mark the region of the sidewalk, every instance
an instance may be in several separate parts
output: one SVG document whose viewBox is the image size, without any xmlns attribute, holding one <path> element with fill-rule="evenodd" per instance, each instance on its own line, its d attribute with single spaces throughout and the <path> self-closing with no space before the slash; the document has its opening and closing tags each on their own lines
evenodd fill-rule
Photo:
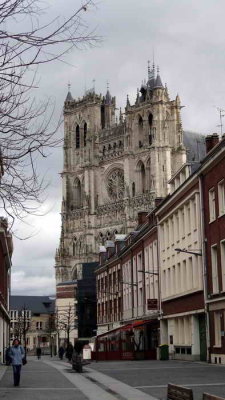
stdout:
<svg viewBox="0 0 225 400">
<path fill-rule="evenodd" d="M 51 366 L 41 360 L 29 359 L 26 366 L 22 367 L 21 382 L 20 387 L 14 387 L 13 384 L 12 367 L 3 367 L 6 371 L 0 381 L 0 398 L 4 398 L 4 400 L 63 400 L 83 400 L 87 400 L 87 397 L 73 384 L 61 373 Z M 64 371 L 69 368 L 64 366 Z M 0 375 L 1 373 L 1 368 L 0 369 Z"/>
<path fill-rule="evenodd" d="M 6 371 L 0 380 L 0 398 L 4 398 L 4 400 L 96 400 L 157 400 L 157 399 L 127 384 L 107 375 L 93 369 L 88 366 L 84 368 L 84 372 L 80 374 L 73 371 L 71 365 L 65 361 L 61 361 L 55 358 L 44 357 L 40 360 L 29 358 L 27 365 L 22 368 L 21 381 L 20 387 L 13 387 L 12 367 L 2 367 Z"/>
</svg>

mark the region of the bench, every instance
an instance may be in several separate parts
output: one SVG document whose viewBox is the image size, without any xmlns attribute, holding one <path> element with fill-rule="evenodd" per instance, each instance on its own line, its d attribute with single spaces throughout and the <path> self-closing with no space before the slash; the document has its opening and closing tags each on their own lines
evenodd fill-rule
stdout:
<svg viewBox="0 0 225 400">
<path fill-rule="evenodd" d="M 170 383 L 168 384 L 167 393 L 167 400 L 193 400 L 193 390 L 182 386 L 175 385 Z M 215 400 L 213 399 L 203 399 L 206 400 Z"/>
<path fill-rule="evenodd" d="M 213 395 L 207 393 L 203 393 L 203 400 L 225 400 L 224 398 Z"/>
</svg>

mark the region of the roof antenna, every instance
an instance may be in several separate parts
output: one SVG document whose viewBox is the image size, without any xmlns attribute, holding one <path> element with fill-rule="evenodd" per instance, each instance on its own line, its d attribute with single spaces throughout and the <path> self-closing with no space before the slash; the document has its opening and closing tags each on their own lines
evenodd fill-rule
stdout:
<svg viewBox="0 0 225 400">
<path fill-rule="evenodd" d="M 222 138 L 223 132 L 223 121 L 222 119 L 225 115 L 225 110 L 221 109 L 223 108 L 216 107 L 218 112 L 219 112 L 219 114 L 220 124 L 216 126 L 219 127 L 220 127 L 220 130 L 221 136 Z"/>
<path fill-rule="evenodd" d="M 68 85 L 68 90 L 70 93 L 71 88 L 71 84 L 69 80 Z"/>
</svg>

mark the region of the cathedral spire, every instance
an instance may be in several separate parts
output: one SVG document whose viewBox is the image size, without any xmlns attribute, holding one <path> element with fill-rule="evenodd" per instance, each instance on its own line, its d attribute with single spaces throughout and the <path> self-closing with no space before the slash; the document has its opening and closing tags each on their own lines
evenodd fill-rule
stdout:
<svg viewBox="0 0 225 400">
<path fill-rule="evenodd" d="M 157 76 L 155 80 L 154 89 L 157 88 L 161 88 L 161 89 L 165 88 L 163 86 L 159 72 L 159 65 L 157 68 Z"/>
<path fill-rule="evenodd" d="M 126 106 L 129 107 L 130 107 L 129 95 L 127 93 L 127 99 Z"/>
<path fill-rule="evenodd" d="M 107 80 L 107 90 L 105 98 L 105 104 L 110 105 L 112 102 L 112 97 L 109 90 L 109 83 Z"/>
<path fill-rule="evenodd" d="M 68 91 L 67 96 L 65 100 L 66 102 L 69 101 L 73 101 L 73 98 L 71 92 L 71 84 L 69 81 L 68 86 Z"/>
</svg>

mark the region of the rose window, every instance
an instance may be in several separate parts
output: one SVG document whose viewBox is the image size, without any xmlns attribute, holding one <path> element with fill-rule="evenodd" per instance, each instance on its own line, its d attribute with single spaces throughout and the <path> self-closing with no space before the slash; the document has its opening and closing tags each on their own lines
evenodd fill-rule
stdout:
<svg viewBox="0 0 225 400">
<path fill-rule="evenodd" d="M 123 198 L 124 196 L 124 174 L 122 170 L 121 169 L 117 169 L 112 171 L 107 180 L 107 191 L 110 198 L 114 200 L 118 200 Z"/>
</svg>

